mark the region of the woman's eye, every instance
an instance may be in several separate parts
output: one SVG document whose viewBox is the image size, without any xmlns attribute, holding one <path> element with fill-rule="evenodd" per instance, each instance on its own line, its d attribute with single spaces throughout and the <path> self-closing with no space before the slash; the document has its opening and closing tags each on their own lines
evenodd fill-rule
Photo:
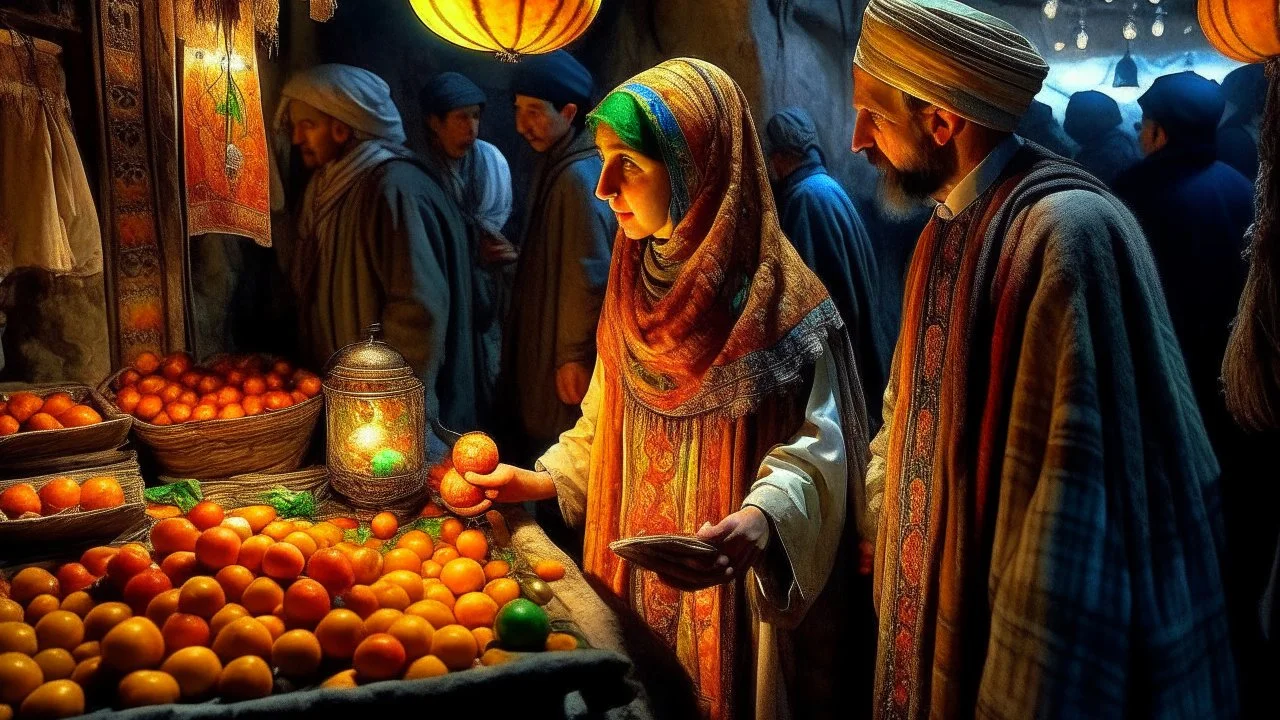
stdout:
<svg viewBox="0 0 1280 720">
<path fill-rule="evenodd" d="M 634 163 L 630 158 L 622 157 L 622 166 L 624 170 L 629 171 L 634 171 L 639 170 L 639 166 Z"/>
</svg>

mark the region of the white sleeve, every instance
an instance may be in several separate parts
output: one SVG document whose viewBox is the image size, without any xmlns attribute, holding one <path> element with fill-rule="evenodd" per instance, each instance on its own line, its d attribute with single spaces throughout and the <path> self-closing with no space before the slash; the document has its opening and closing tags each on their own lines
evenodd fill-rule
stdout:
<svg viewBox="0 0 1280 720">
<path fill-rule="evenodd" d="M 605 375 L 603 365 L 597 360 L 589 386 L 580 407 L 582 415 L 575 425 L 561 434 L 558 443 L 550 448 L 535 464 L 535 470 L 549 472 L 555 484 L 559 506 L 566 524 L 573 527 L 580 527 L 585 520 L 586 504 L 586 492 L 590 468 L 591 448 L 594 441 L 596 425 Z"/>
</svg>

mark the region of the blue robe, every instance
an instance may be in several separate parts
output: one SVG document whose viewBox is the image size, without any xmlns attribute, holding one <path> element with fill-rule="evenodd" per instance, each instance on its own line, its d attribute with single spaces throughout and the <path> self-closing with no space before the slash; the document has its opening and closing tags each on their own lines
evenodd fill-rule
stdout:
<svg viewBox="0 0 1280 720">
<path fill-rule="evenodd" d="M 806 263 L 819 277 L 827 288 L 848 328 L 848 334 L 853 344 L 873 434 L 879 428 L 880 408 L 893 341 L 879 337 L 875 321 L 878 305 L 877 266 L 869 236 L 859 215 L 848 195 L 818 161 L 810 160 L 787 176 L 779 185 L 776 193 L 781 227 Z"/>
</svg>

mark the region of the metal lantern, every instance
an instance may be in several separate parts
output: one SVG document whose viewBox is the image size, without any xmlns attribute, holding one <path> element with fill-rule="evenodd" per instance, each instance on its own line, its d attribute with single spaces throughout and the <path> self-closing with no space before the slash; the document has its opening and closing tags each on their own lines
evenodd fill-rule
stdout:
<svg viewBox="0 0 1280 720">
<path fill-rule="evenodd" d="M 356 506 L 378 509 L 422 491 L 427 475 L 424 462 L 425 412 L 425 395 L 423 386 L 399 352 L 376 338 L 382 327 L 375 323 L 366 330 L 367 339 L 341 348 L 329 360 L 323 385 L 326 400 L 328 468 L 332 487 Z"/>
</svg>

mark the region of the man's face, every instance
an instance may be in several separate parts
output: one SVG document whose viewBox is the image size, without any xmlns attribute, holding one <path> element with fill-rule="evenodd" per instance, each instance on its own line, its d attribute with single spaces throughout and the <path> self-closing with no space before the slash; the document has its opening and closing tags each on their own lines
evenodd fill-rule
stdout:
<svg viewBox="0 0 1280 720">
<path fill-rule="evenodd" d="M 1144 116 L 1143 120 L 1137 127 L 1139 144 L 1144 156 L 1148 156 L 1163 148 L 1168 142 L 1167 134 L 1159 124 L 1150 118 Z"/>
<path fill-rule="evenodd" d="M 577 106 L 572 103 L 567 104 L 558 112 L 549 101 L 522 95 L 515 95 L 515 119 L 517 132 L 528 142 L 535 152 L 546 152 L 570 130 L 571 123 L 577 112 Z"/>
<path fill-rule="evenodd" d="M 427 113 L 427 124 L 446 155 L 454 160 L 461 159 L 472 148 L 477 138 L 482 109 L 481 105 L 470 105 L 452 109 L 442 117 Z"/>
<path fill-rule="evenodd" d="M 288 109 L 288 116 L 291 127 L 291 138 L 292 144 L 299 147 L 304 165 L 309 169 L 317 169 L 340 157 L 347 143 L 351 138 L 351 130 L 348 126 L 307 104 L 297 100 L 291 100 Z"/>
<path fill-rule="evenodd" d="M 854 105 L 856 117 L 851 151 L 866 153 L 869 162 L 882 173 L 881 196 L 891 210 L 898 214 L 907 214 L 940 189 L 956 172 L 958 157 L 952 141 L 939 146 L 925 127 L 924 118 L 933 108 L 913 109 L 902 92 L 854 66 Z"/>
</svg>

